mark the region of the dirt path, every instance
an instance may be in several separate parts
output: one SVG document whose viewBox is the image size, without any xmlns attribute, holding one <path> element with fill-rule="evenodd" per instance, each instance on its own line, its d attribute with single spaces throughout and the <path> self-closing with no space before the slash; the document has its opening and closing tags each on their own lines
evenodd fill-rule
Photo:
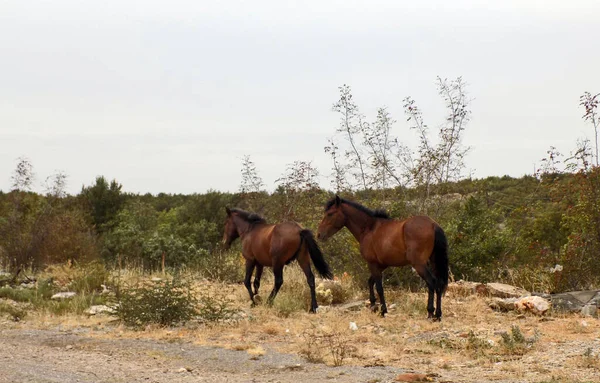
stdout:
<svg viewBox="0 0 600 383">
<path fill-rule="evenodd" d="M 386 367 L 330 367 L 320 364 L 311 364 L 296 356 L 268 350 L 261 356 L 253 356 L 247 352 L 178 342 L 169 343 L 164 341 L 144 339 L 99 339 L 88 336 L 87 330 L 74 331 L 7 329 L 0 331 L 0 382 L 30 382 L 35 383 L 58 382 L 62 383 L 81 382 L 248 382 L 390 382 L 402 369 Z"/>
</svg>

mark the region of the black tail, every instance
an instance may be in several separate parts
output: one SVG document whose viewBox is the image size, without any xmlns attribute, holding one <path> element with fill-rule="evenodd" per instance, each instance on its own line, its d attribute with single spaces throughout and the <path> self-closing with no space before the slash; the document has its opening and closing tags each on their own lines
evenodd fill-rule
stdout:
<svg viewBox="0 0 600 383">
<path fill-rule="evenodd" d="M 435 230 L 434 247 L 432 255 L 435 266 L 436 287 L 435 287 L 439 294 L 443 294 L 448 286 L 449 272 L 448 249 L 448 245 L 446 236 L 443 230 L 440 226 L 436 225 Z"/>
<path fill-rule="evenodd" d="M 310 230 L 305 229 L 300 232 L 300 237 L 305 242 L 311 258 L 313 264 L 322 278 L 331 279 L 334 277 L 330 270 L 329 266 L 325 260 L 321 251 Z"/>
</svg>

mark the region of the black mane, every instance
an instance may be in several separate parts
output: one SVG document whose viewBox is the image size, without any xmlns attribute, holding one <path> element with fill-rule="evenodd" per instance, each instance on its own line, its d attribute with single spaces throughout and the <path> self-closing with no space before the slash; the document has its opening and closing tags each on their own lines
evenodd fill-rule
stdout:
<svg viewBox="0 0 600 383">
<path fill-rule="evenodd" d="M 255 213 L 249 212 L 241 209 L 235 208 L 231 208 L 230 211 L 238 214 L 239 217 L 252 224 L 261 223 L 266 223 L 266 219 L 259 215 Z"/>
<path fill-rule="evenodd" d="M 385 210 L 381 209 L 372 210 L 366 207 L 355 202 L 340 198 L 340 201 L 349 205 L 365 213 L 370 216 L 375 218 L 379 218 L 390 219 L 390 217 Z M 329 200 L 326 205 L 325 210 L 326 211 L 333 206 L 336 202 L 336 198 Z"/>
</svg>

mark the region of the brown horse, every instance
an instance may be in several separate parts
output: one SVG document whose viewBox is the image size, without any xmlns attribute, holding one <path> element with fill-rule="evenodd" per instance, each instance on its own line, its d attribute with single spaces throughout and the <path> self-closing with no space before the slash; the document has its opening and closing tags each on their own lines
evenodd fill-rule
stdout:
<svg viewBox="0 0 600 383">
<path fill-rule="evenodd" d="M 224 245 L 227 250 L 234 240 L 240 236 L 242 244 L 242 254 L 246 262 L 246 274 L 244 283 L 250 295 L 253 305 L 255 304 L 254 296 L 258 293 L 261 278 L 264 267 L 272 267 L 275 279 L 274 287 L 268 299 L 268 304 L 272 303 L 283 282 L 283 267 L 296 259 L 306 276 L 311 295 L 311 305 L 310 312 L 316 312 L 317 306 L 315 291 L 315 280 L 310 264 L 311 258 L 320 275 L 324 278 L 330 279 L 333 277 L 328 265 L 324 259 L 320 249 L 311 232 L 294 222 L 285 222 L 277 224 L 267 224 L 265 219 L 256 214 L 234 208 L 226 208 L 227 216 L 223 240 Z M 252 290 L 250 281 L 255 267 L 254 292 Z"/>
<path fill-rule="evenodd" d="M 345 226 L 359 242 L 361 255 L 367 261 L 371 274 L 368 281 L 371 306 L 374 310 L 376 301 L 373 287 L 376 285 L 381 305 L 381 316 L 388 312 L 384 297 L 382 281 L 382 274 L 386 267 L 411 265 L 428 285 L 428 302 L 427 309 L 429 318 L 442 319 L 441 298 L 448 284 L 448 271 L 447 239 L 441 227 L 429 217 L 417 216 L 401 221 L 392 219 L 382 210 L 373 211 L 359 204 L 336 197 L 327 203 L 324 217 L 318 229 L 318 239 L 326 240 Z M 437 296 L 435 314 L 434 313 L 434 291 Z"/>
</svg>

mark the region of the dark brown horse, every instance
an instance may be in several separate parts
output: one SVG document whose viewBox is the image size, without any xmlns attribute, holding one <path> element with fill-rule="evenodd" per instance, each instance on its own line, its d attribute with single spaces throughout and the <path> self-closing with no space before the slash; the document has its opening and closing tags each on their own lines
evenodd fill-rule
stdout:
<svg viewBox="0 0 600 383">
<path fill-rule="evenodd" d="M 246 274 L 244 283 L 250 295 L 250 300 L 255 304 L 254 297 L 258 292 L 260 281 L 264 267 L 272 267 L 275 280 L 274 287 L 268 299 L 270 305 L 278 292 L 283 282 L 283 267 L 296 259 L 305 274 L 310 289 L 311 297 L 311 305 L 310 312 L 316 312 L 317 306 L 315 291 L 315 280 L 310 264 L 311 259 L 322 278 L 332 279 L 332 274 L 311 232 L 294 222 L 285 222 L 277 224 L 267 224 L 265 219 L 256 214 L 235 208 L 231 209 L 226 208 L 227 218 L 223 240 L 225 248 L 229 248 L 231 243 L 240 236 L 242 244 L 242 254 L 246 262 Z M 255 267 L 254 292 L 252 290 L 250 281 Z"/>
<path fill-rule="evenodd" d="M 371 306 L 374 310 L 376 301 L 374 290 L 375 284 L 380 300 L 382 317 L 387 312 L 382 283 L 382 273 L 387 267 L 411 265 L 428 285 L 428 302 L 427 309 L 429 318 L 440 319 L 442 315 L 441 298 L 448 284 L 448 271 L 447 239 L 441 227 L 429 217 L 417 216 L 401 221 L 392 219 L 382 210 L 373 211 L 359 204 L 336 197 L 327 203 L 324 217 L 318 229 L 318 239 L 326 240 L 345 226 L 359 242 L 361 255 L 367 261 L 371 274 L 368 281 Z M 437 296 L 435 314 L 434 313 L 434 291 Z"/>
</svg>

